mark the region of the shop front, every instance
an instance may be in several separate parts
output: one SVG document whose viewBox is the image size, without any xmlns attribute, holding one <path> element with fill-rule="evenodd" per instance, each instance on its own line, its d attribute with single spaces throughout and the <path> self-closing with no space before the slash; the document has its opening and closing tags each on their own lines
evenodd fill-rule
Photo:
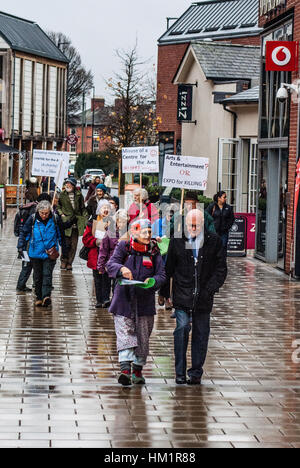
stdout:
<svg viewBox="0 0 300 468">
<path fill-rule="evenodd" d="M 258 147 L 258 177 L 256 235 L 256 256 L 262 260 L 288 272 L 291 267 L 291 244 L 288 240 L 288 217 L 292 207 L 292 195 L 294 188 L 294 178 L 289 178 L 291 159 L 290 151 L 291 109 L 292 104 L 290 98 L 282 102 L 276 98 L 282 83 L 292 83 L 292 73 L 287 71 L 266 71 L 266 41 L 293 41 L 293 17 L 286 14 L 280 16 L 281 20 L 277 22 L 272 21 L 272 29 L 265 23 L 265 31 L 262 37 L 262 61 L 260 103 L 260 115 Z"/>
</svg>

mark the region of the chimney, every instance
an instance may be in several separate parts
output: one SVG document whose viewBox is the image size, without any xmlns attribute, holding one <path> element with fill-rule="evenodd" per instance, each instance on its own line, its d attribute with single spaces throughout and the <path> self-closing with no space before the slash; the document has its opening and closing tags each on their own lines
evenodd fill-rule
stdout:
<svg viewBox="0 0 300 468">
<path fill-rule="evenodd" d="M 92 111 L 96 110 L 100 108 L 104 108 L 105 104 L 105 99 L 102 97 L 94 97 L 96 98 L 92 98 L 91 103 L 91 111 Z"/>
</svg>

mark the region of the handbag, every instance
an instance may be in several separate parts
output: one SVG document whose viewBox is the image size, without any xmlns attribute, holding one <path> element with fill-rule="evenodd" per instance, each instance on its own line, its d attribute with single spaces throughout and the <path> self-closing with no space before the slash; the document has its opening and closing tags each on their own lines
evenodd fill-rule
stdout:
<svg viewBox="0 0 300 468">
<path fill-rule="evenodd" d="M 45 249 L 45 251 L 47 254 L 50 260 L 55 261 L 60 257 L 60 255 L 57 249 L 56 250 L 56 246 L 54 246 L 49 249 Z M 41 232 L 39 224 L 38 226 L 40 233 L 42 241 L 45 247 L 45 243 Z M 57 227 L 55 221 L 54 222 L 57 230 Z"/>
<path fill-rule="evenodd" d="M 90 253 L 90 248 L 83 246 L 79 253 L 79 258 L 85 261 L 88 261 L 89 251 Z"/>
</svg>

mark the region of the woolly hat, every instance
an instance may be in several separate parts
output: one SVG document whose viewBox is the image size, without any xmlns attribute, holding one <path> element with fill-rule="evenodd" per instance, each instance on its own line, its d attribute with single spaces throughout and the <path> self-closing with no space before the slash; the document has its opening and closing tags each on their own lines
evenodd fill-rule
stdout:
<svg viewBox="0 0 300 468">
<path fill-rule="evenodd" d="M 77 180 L 74 178 L 68 178 L 66 181 L 66 183 L 69 183 L 75 187 L 77 186 Z"/>
<path fill-rule="evenodd" d="M 107 192 L 107 187 L 103 184 L 99 184 L 98 186 L 97 184 L 96 190 L 100 189 L 101 190 L 105 193 Z"/>
<path fill-rule="evenodd" d="M 140 219 L 132 223 L 131 228 L 132 235 L 144 229 L 151 229 L 151 224 L 150 220 L 146 219 Z"/>
</svg>

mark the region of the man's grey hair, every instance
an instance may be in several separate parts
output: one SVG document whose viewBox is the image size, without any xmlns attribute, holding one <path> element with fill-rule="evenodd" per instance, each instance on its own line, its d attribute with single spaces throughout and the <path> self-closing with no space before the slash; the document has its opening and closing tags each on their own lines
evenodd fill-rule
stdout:
<svg viewBox="0 0 300 468">
<path fill-rule="evenodd" d="M 44 211 L 51 211 L 51 203 L 49 201 L 43 200 L 45 201 L 41 201 L 37 206 L 36 212 L 37 210 L 37 212 Z"/>
</svg>

